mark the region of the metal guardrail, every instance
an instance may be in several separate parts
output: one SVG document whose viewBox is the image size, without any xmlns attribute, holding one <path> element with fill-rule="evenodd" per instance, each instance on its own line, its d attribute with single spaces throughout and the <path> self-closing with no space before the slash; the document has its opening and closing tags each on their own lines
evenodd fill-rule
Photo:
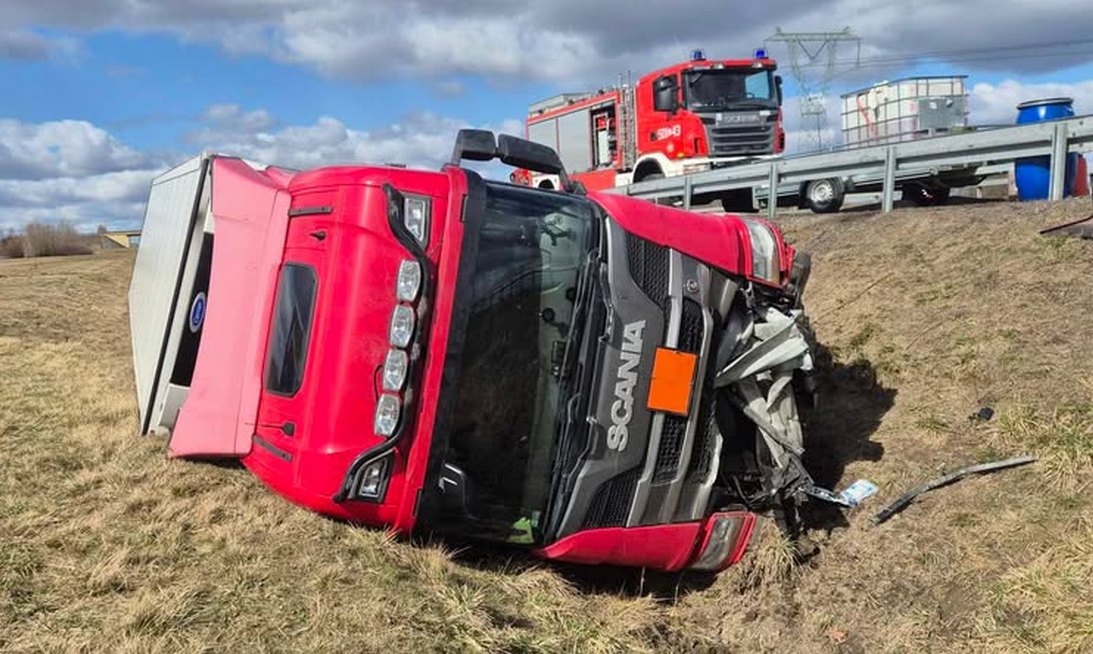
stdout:
<svg viewBox="0 0 1093 654">
<path fill-rule="evenodd" d="M 1055 201 L 1063 197 L 1066 153 L 1093 151 L 1093 114 L 1073 118 L 934 137 L 927 139 L 827 153 L 793 156 L 750 164 L 720 168 L 693 174 L 642 182 L 619 188 L 616 192 L 647 199 L 681 199 L 688 209 L 696 195 L 750 188 L 756 201 L 768 198 L 773 187 L 778 197 L 797 196 L 804 183 L 819 179 L 838 178 L 855 186 L 881 183 L 883 212 L 892 211 L 897 181 L 919 179 L 947 171 L 975 171 L 978 167 L 1010 163 L 1021 157 L 1050 156 L 1051 179 L 1049 197 Z M 768 215 L 774 217 L 778 202 L 767 202 Z"/>
</svg>

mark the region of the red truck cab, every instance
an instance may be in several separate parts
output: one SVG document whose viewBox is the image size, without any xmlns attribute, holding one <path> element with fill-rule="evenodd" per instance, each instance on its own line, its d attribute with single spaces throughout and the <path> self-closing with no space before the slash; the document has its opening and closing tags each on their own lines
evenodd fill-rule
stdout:
<svg viewBox="0 0 1093 654">
<path fill-rule="evenodd" d="M 761 58 L 710 61 L 699 55 L 695 59 L 652 72 L 639 79 L 635 92 L 637 108 L 637 148 L 642 155 L 658 153 L 668 160 L 688 160 L 688 167 L 679 171 L 684 174 L 705 168 L 738 160 L 780 154 L 785 149 L 785 135 L 782 119 L 781 78 L 775 74 L 777 63 L 760 52 Z M 678 165 L 662 164 L 661 174 L 673 173 Z M 634 182 L 641 181 L 649 175 L 635 172 Z"/>
<path fill-rule="evenodd" d="M 417 530 L 510 543 L 556 560 L 680 569 L 718 570 L 742 557 L 758 512 L 769 508 L 756 499 L 773 467 L 782 472 L 768 496 L 794 502 L 810 487 L 795 445 L 801 441 L 794 397 L 795 375 L 811 368 L 810 354 L 796 324 L 807 267 L 774 227 L 761 220 L 695 214 L 620 196 L 547 191 L 490 181 L 456 165 L 462 158 L 487 159 L 550 171 L 574 189 L 553 151 L 519 139 L 466 129 L 450 165 L 438 172 L 351 165 L 294 173 L 224 157 L 199 157 L 193 181 L 174 170 L 154 182 L 130 295 L 134 354 L 143 433 L 167 432 L 172 457 L 239 457 L 250 471 L 288 500 L 329 516 L 406 533 Z M 752 424 L 724 392 L 751 402 L 760 393 L 771 405 Z M 776 423 L 778 432 L 766 439 L 756 424 Z"/>
<path fill-rule="evenodd" d="M 665 67 L 642 76 L 632 88 L 624 84 L 592 93 L 565 93 L 530 105 L 526 123 L 527 138 L 557 150 L 569 174 L 591 190 L 604 190 L 653 178 L 684 175 L 744 161 L 781 155 L 786 145 L 782 117 L 782 79 L 776 74 L 777 63 L 760 50 L 750 59 L 707 60 L 700 50 L 695 52 L 691 60 Z M 516 176 L 524 184 L 547 188 L 558 188 L 557 176 L 523 171 Z"/>
</svg>

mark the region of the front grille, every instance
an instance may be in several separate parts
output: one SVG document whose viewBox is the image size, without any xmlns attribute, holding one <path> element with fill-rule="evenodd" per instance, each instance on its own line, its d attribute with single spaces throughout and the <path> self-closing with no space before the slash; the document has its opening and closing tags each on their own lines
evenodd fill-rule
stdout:
<svg viewBox="0 0 1093 654">
<path fill-rule="evenodd" d="M 711 157 L 772 154 L 777 116 L 772 115 L 758 123 L 740 124 L 718 124 L 714 117 L 703 117 L 702 121 L 705 126 Z"/>
<path fill-rule="evenodd" d="M 688 418 L 669 414 L 665 418 L 658 450 L 653 480 L 654 485 L 671 482 L 677 473 L 680 462 Z M 701 350 L 704 332 L 704 325 L 702 309 L 698 303 L 692 300 L 684 299 L 682 305 L 682 312 L 677 350 L 684 352 L 699 354 Z"/>
<path fill-rule="evenodd" d="M 684 441 L 687 422 L 687 418 L 674 415 L 666 415 L 658 448 L 657 458 L 653 478 L 654 485 L 671 482 L 677 471 Z"/>
<path fill-rule="evenodd" d="M 665 307 L 668 295 L 669 271 L 669 249 L 665 247 L 629 234 L 626 239 L 628 264 L 631 277 L 644 294 L 658 306 Z"/>
<path fill-rule="evenodd" d="M 684 299 L 683 301 L 679 337 L 677 350 L 696 354 L 700 353 L 703 338 L 704 324 L 702 309 L 698 303 L 692 300 Z"/>
<path fill-rule="evenodd" d="M 634 492 L 640 469 L 636 468 L 629 471 L 622 473 L 602 484 L 597 490 L 590 504 L 583 523 L 582 529 L 613 527 L 625 526 L 628 517 Z"/>
<path fill-rule="evenodd" d="M 688 469 L 688 482 L 695 483 L 700 483 L 708 474 L 713 461 L 715 447 L 716 443 L 717 427 L 712 390 L 706 389 L 703 393 L 700 402 L 698 417 L 695 433 L 695 440 L 691 454 L 691 459 Z"/>
</svg>

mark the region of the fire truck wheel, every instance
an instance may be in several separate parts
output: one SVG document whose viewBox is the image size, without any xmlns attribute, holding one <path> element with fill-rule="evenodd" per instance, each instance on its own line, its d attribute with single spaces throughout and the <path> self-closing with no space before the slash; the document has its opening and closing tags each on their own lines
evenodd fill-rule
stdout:
<svg viewBox="0 0 1093 654">
<path fill-rule="evenodd" d="M 814 180 L 806 184 L 803 194 L 806 206 L 815 213 L 830 213 L 837 212 L 841 207 L 845 198 L 845 189 L 841 180 L 833 178 Z"/>
</svg>

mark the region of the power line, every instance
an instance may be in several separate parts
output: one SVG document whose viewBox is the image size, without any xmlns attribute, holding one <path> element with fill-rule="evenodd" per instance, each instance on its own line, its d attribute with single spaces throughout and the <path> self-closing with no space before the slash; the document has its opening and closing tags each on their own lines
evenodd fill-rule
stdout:
<svg viewBox="0 0 1093 654">
<path fill-rule="evenodd" d="M 1020 54 L 1009 54 L 1002 56 L 993 55 L 993 53 L 1010 52 L 1017 50 L 1033 50 L 1047 48 L 1068 48 L 1078 46 L 1093 46 L 1093 39 L 1073 39 L 1075 40 L 1005 46 L 995 46 L 954 50 L 913 52 L 862 58 L 856 60 L 856 65 L 863 67 L 871 67 L 911 63 L 924 59 L 953 59 L 964 61 L 998 60 L 1003 61 L 1033 58 L 1060 57 L 1077 54 L 1087 54 L 1087 50 Z M 805 64 L 805 67 L 823 67 L 823 64 Z M 965 55 L 981 55 L 979 56 L 963 56 Z"/>
</svg>

